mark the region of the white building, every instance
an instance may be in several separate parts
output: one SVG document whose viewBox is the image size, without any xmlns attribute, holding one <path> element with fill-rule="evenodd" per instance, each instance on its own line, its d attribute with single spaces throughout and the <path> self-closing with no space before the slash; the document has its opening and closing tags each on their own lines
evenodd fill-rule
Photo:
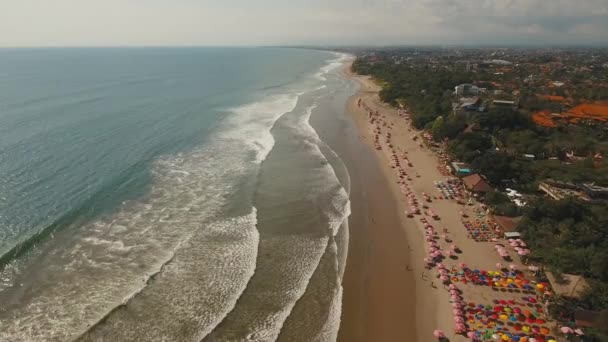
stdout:
<svg viewBox="0 0 608 342">
<path fill-rule="evenodd" d="M 480 93 L 480 89 L 476 86 L 472 84 L 461 84 L 455 87 L 455 89 L 454 94 L 458 96 L 477 95 Z"/>
</svg>

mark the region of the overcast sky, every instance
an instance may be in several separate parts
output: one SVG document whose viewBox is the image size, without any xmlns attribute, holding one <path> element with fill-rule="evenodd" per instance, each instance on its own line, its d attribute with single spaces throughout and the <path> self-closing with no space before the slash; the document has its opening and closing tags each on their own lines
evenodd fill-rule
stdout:
<svg viewBox="0 0 608 342">
<path fill-rule="evenodd" d="M 344 45 L 427 44 L 608 44 L 608 0 L 0 0 L 0 46 L 83 46 L 166 45 L 255 45 L 340 44 Z"/>
</svg>

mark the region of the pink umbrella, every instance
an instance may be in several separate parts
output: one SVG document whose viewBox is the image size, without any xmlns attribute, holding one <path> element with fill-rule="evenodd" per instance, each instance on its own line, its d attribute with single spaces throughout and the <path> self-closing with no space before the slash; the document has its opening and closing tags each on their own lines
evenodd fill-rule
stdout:
<svg viewBox="0 0 608 342">
<path fill-rule="evenodd" d="M 461 268 L 465 268 L 468 266 L 464 263 L 460 263 L 459 266 Z"/>
<path fill-rule="evenodd" d="M 570 334 L 574 332 L 570 327 L 562 327 L 561 326 L 560 331 L 565 334 Z"/>
<path fill-rule="evenodd" d="M 463 314 L 462 310 L 457 309 L 453 309 L 453 311 L 452 311 L 454 315 L 460 316 L 464 315 Z"/>
<path fill-rule="evenodd" d="M 449 297 L 453 300 L 459 300 L 460 298 L 460 296 L 455 294 L 454 294 Z"/>
<path fill-rule="evenodd" d="M 475 339 L 476 336 L 474 332 L 468 332 L 467 334 L 467 338 L 468 337 L 471 339 Z"/>
<path fill-rule="evenodd" d="M 463 305 L 459 303 L 455 303 L 457 302 L 453 303 L 452 304 L 453 309 L 462 309 L 463 307 Z"/>
<path fill-rule="evenodd" d="M 581 329 L 578 329 L 574 330 L 574 333 L 579 336 L 583 336 L 584 334 L 584 333 Z"/>
<path fill-rule="evenodd" d="M 500 263 L 496 263 L 496 268 L 498 269 L 502 269 L 503 267 L 504 266 Z"/>
<path fill-rule="evenodd" d="M 451 290 L 458 290 L 458 287 L 454 284 L 450 284 L 448 288 Z"/>
<path fill-rule="evenodd" d="M 435 330 L 433 333 L 433 335 L 437 338 L 445 338 L 445 335 L 443 331 L 439 330 Z"/>
<path fill-rule="evenodd" d="M 449 281 L 449 277 L 444 275 L 443 274 L 440 278 L 440 280 L 444 282 Z"/>
<path fill-rule="evenodd" d="M 517 266 L 513 264 L 509 265 L 509 268 L 512 270 L 516 270 L 517 268 Z"/>
</svg>

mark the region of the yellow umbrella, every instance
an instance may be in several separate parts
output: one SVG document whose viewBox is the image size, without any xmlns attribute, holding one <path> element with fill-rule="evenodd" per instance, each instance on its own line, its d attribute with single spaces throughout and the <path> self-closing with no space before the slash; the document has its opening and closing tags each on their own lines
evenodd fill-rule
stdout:
<svg viewBox="0 0 608 342">
<path fill-rule="evenodd" d="M 543 289 L 544 287 L 544 285 L 542 284 L 538 284 L 535 286 L 539 289 Z"/>
<path fill-rule="evenodd" d="M 530 327 L 525 325 L 525 326 L 522 327 L 522 331 L 526 332 L 526 333 L 530 332 Z"/>
<path fill-rule="evenodd" d="M 504 314 L 502 314 L 498 317 L 502 320 L 507 320 L 508 318 L 508 316 Z"/>
</svg>

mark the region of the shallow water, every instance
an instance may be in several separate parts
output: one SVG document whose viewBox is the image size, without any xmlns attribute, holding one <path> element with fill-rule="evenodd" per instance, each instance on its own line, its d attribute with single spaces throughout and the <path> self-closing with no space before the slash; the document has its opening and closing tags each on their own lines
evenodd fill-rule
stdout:
<svg viewBox="0 0 608 342">
<path fill-rule="evenodd" d="M 324 111 L 327 99 L 345 82 L 337 73 L 337 55 L 323 52 L 286 49 L 59 49 L 55 50 L 0 50 L 0 180 L 0 250 L 4 256 L 0 280 L 0 340 L 18 341 L 110 340 L 114 341 L 195 340 L 217 341 L 238 340 L 270 341 L 291 336 L 316 336 L 321 340 L 334 340 L 339 321 L 341 289 L 347 230 L 345 219 L 349 215 L 348 177 L 338 157 L 319 138 L 308 122 L 311 111 Z M 306 322 L 293 317 L 310 316 L 310 312 L 326 313 Z"/>
</svg>

